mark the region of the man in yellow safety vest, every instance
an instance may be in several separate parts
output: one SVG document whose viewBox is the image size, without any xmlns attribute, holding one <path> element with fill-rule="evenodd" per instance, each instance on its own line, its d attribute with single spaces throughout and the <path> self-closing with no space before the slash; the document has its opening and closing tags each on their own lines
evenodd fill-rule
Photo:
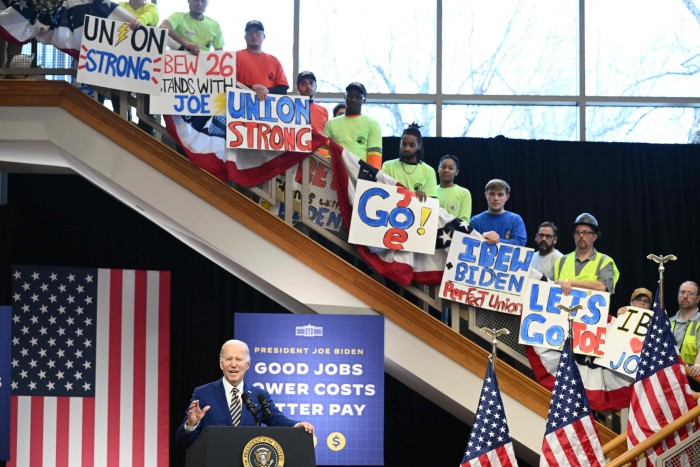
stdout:
<svg viewBox="0 0 700 467">
<path fill-rule="evenodd" d="M 614 293 L 615 286 L 619 278 L 619 272 L 612 258 L 597 251 L 594 247 L 594 243 L 601 235 L 596 218 L 588 213 L 582 213 L 576 218 L 573 228 L 574 239 L 576 246 L 576 250 L 556 260 L 554 267 L 554 281 L 560 285 L 564 294 L 568 295 L 573 287 Z"/>
</svg>

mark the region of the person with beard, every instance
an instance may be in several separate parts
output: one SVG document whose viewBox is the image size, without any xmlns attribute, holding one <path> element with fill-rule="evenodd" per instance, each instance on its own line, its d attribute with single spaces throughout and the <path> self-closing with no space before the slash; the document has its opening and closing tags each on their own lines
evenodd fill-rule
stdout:
<svg viewBox="0 0 700 467">
<path fill-rule="evenodd" d="M 553 222 L 545 221 L 539 225 L 537 234 L 535 236 L 535 242 L 537 250 L 532 259 L 531 267 L 540 272 L 550 280 L 554 278 L 554 264 L 557 259 L 563 256 L 563 253 L 556 249 L 558 229 Z"/>
<path fill-rule="evenodd" d="M 671 326 L 673 333 L 679 349 L 682 360 L 688 365 L 687 371 L 687 375 L 694 378 L 700 377 L 700 340 L 698 340 L 698 332 L 700 329 L 700 311 L 698 306 L 699 300 L 699 292 L 698 283 L 691 281 L 685 281 L 679 286 L 678 297 L 679 309 L 677 313 L 670 318 Z M 700 390 L 700 385 L 695 381 L 690 381 L 691 387 L 695 391 Z"/>
<path fill-rule="evenodd" d="M 606 291 L 613 295 L 619 276 L 619 272 L 613 258 L 599 252 L 594 247 L 594 243 L 601 235 L 596 218 L 588 213 L 582 213 L 576 219 L 573 226 L 573 232 L 576 250 L 556 260 L 554 266 L 554 281 L 561 286 L 564 295 L 569 295 L 573 287 L 599 291 Z"/>
<path fill-rule="evenodd" d="M 413 121 L 402 133 L 400 144 L 399 159 L 387 160 L 382 166 L 382 172 L 393 178 L 407 188 L 415 192 L 419 201 L 424 202 L 428 197 L 437 198 L 437 176 L 434 168 L 424 162 L 424 152 L 423 141 L 419 125 Z"/>
<path fill-rule="evenodd" d="M 310 111 L 311 125 L 313 129 L 321 133 L 322 133 L 326 123 L 328 120 L 328 112 L 326 108 L 314 102 L 314 98 L 317 87 L 317 82 L 314 73 L 310 71 L 303 71 L 298 74 L 297 81 L 297 91 L 299 95 L 309 97 L 310 105 Z"/>
</svg>

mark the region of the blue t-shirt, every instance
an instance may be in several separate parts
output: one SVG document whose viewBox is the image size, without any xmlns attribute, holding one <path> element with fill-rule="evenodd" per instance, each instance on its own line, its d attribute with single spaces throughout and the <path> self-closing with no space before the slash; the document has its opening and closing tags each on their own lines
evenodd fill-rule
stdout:
<svg viewBox="0 0 700 467">
<path fill-rule="evenodd" d="M 520 246 L 526 246 L 527 238 L 524 222 L 519 215 L 506 210 L 501 214 L 494 215 L 485 211 L 471 218 L 470 223 L 478 233 L 482 233 L 494 231 L 500 236 L 500 243 L 509 244 Z"/>
</svg>

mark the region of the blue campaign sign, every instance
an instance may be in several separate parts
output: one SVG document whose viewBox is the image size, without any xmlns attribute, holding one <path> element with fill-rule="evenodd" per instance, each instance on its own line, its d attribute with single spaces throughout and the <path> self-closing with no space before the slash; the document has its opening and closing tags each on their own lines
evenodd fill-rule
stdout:
<svg viewBox="0 0 700 467">
<path fill-rule="evenodd" d="M 317 465 L 383 465 L 384 425 L 384 323 L 383 316 L 250 314 L 239 313 L 235 317 L 234 336 L 250 345 L 251 366 L 246 376 L 246 382 L 266 389 L 279 408 L 291 419 L 311 422 L 315 428 L 315 445 Z"/>
<path fill-rule="evenodd" d="M 11 307 L 5 306 L 0 308 L 0 460 L 9 460 L 10 446 L 10 410 L 11 368 L 10 364 L 11 358 Z"/>
</svg>

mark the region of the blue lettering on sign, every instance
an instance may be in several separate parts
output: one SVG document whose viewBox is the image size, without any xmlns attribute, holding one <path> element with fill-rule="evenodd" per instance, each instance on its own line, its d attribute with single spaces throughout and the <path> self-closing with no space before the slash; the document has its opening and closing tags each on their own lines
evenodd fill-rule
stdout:
<svg viewBox="0 0 700 467">
<path fill-rule="evenodd" d="M 610 360 L 609 364 L 612 369 L 617 370 L 622 366 L 623 371 L 628 374 L 632 375 L 636 373 L 638 369 L 640 361 L 640 357 L 634 354 L 627 356 L 627 352 L 623 352 L 620 358 L 617 362 Z"/>
<path fill-rule="evenodd" d="M 362 222 L 371 227 L 381 227 L 387 225 L 388 215 L 385 211 L 377 211 L 376 213 L 378 217 L 372 218 L 369 217 L 366 212 L 368 202 L 372 197 L 377 196 L 383 199 L 389 198 L 389 193 L 378 187 L 374 187 L 365 191 L 360 198 L 359 203 L 359 215 Z"/>
<path fill-rule="evenodd" d="M 181 113 L 185 113 L 189 115 L 206 114 L 210 114 L 209 103 L 210 95 L 203 95 L 199 96 L 195 95 L 174 95 L 176 102 L 173 107 L 176 112 Z"/>
<path fill-rule="evenodd" d="M 383 189 L 378 187 L 374 187 L 367 190 L 360 196 L 358 213 L 362 222 L 371 227 L 384 227 L 388 224 L 395 228 L 404 230 L 414 224 L 415 217 L 412 211 L 408 208 L 396 207 L 389 213 L 383 210 L 377 210 L 375 213 L 376 217 L 371 217 L 366 213 L 367 204 L 372 197 L 378 196 L 384 199 L 389 198 L 389 193 Z"/>
<path fill-rule="evenodd" d="M 543 315 L 535 314 L 530 314 L 522 319 L 520 332 L 522 340 L 528 345 L 541 345 L 546 341 L 549 346 L 558 347 L 563 345 L 565 333 L 563 327 L 558 325 L 553 325 L 546 329 L 544 335 L 540 332 L 531 331 L 531 325 L 545 324 L 547 320 Z"/>
<path fill-rule="evenodd" d="M 290 124 L 293 122 L 298 125 L 303 124 L 310 125 L 310 101 L 302 99 L 298 97 L 270 95 L 261 103 L 255 94 L 230 91 L 228 96 L 227 103 L 228 113 L 231 118 L 274 123 L 281 123 Z"/>
<path fill-rule="evenodd" d="M 593 295 L 588 299 L 587 307 L 590 313 L 590 316 L 584 316 L 580 318 L 583 323 L 590 325 L 596 324 L 600 321 L 601 317 L 601 312 L 599 308 L 606 306 L 607 302 L 604 296 L 600 295 Z"/>
<path fill-rule="evenodd" d="M 117 55 L 111 52 L 91 49 L 86 54 L 86 58 L 85 69 L 89 72 L 94 72 L 110 76 L 115 76 L 123 78 L 129 78 L 146 81 L 151 79 L 150 71 L 146 67 L 152 63 L 151 57 L 135 57 L 123 55 Z"/>
<path fill-rule="evenodd" d="M 314 221 L 318 226 L 339 230 L 342 219 L 340 212 L 332 211 L 326 207 L 315 208 L 317 207 L 310 205 L 308 214 L 309 216 L 309 220 Z"/>
<path fill-rule="evenodd" d="M 465 262 L 472 263 L 476 261 L 476 257 L 474 253 L 474 248 L 481 244 L 480 240 L 469 237 L 464 237 L 461 242 L 466 246 L 465 250 L 458 255 L 458 259 Z"/>
</svg>

